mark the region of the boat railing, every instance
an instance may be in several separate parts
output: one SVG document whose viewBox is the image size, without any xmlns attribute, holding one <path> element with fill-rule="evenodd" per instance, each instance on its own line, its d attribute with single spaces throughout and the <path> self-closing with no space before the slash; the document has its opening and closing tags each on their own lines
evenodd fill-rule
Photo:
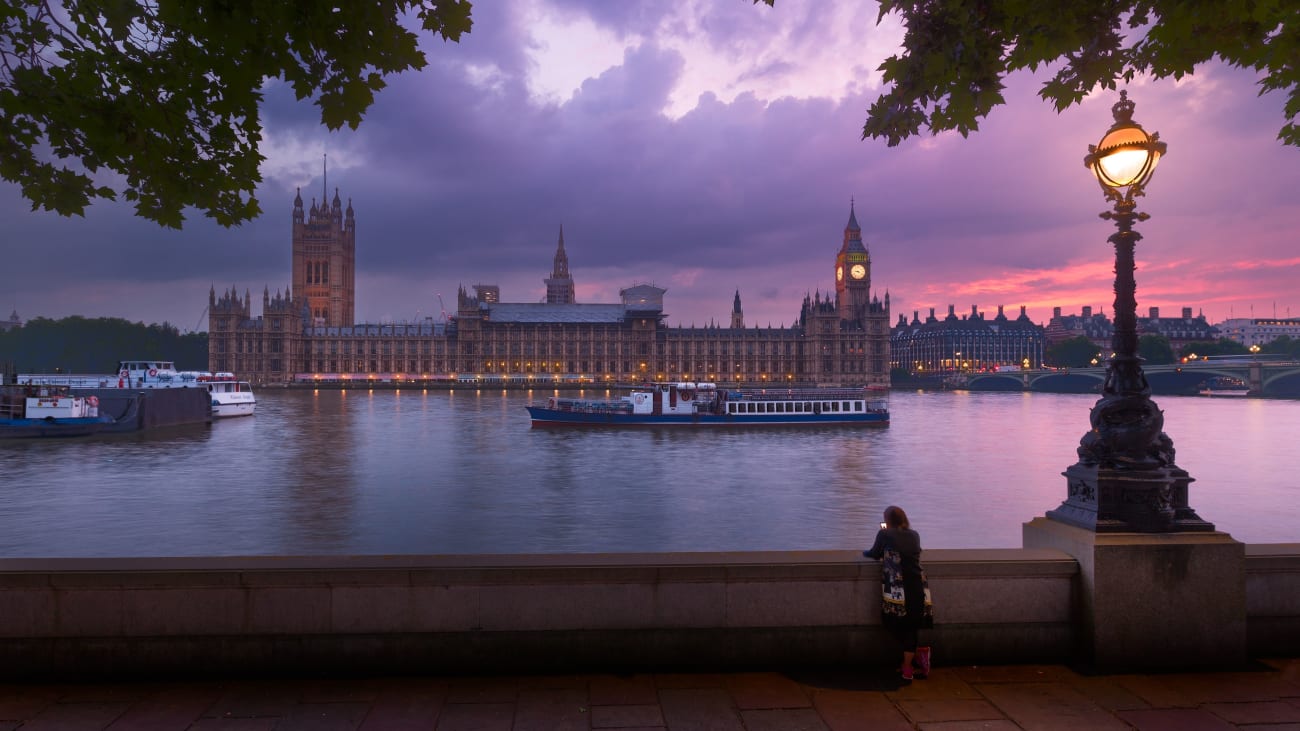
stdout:
<svg viewBox="0 0 1300 731">
<path fill-rule="evenodd" d="M 59 384 L 9 384 L 0 386 L 0 418 L 16 419 L 24 417 L 26 413 L 26 398 L 45 398 L 68 397 L 70 393 L 68 386 Z"/>
<path fill-rule="evenodd" d="M 61 386 L 73 388 L 113 388 L 117 386 L 118 378 L 100 374 L 58 374 L 54 375 L 44 374 L 19 374 L 16 379 L 20 385 L 32 385 Z"/>
<path fill-rule="evenodd" d="M 841 400 L 846 399 L 862 400 L 866 398 L 866 391 L 861 388 L 852 388 L 848 389 L 742 389 L 738 391 L 742 399 L 752 400 L 775 401 Z"/>
</svg>

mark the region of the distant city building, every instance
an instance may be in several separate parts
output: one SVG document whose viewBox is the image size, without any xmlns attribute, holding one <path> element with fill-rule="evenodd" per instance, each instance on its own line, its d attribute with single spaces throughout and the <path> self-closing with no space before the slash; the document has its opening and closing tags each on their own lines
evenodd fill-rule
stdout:
<svg viewBox="0 0 1300 731">
<path fill-rule="evenodd" d="M 1248 347 L 1252 345 L 1265 345 L 1282 336 L 1287 336 L 1293 339 L 1300 339 L 1300 318 L 1238 318 L 1227 320 L 1217 326 L 1222 336 L 1231 339 Z"/>
<path fill-rule="evenodd" d="M 1136 317 L 1138 335 L 1158 335 L 1167 339 L 1175 351 L 1190 343 L 1217 340 L 1220 336 L 1219 330 L 1207 322 L 1203 314 L 1193 315 L 1192 307 L 1182 307 L 1181 317 L 1160 317 L 1159 307 L 1149 307 L 1147 317 Z M 1114 322 L 1099 312 L 1094 314 L 1091 307 L 1084 306 L 1080 315 L 1063 315 L 1060 307 L 1053 308 L 1053 315 L 1046 328 L 1047 344 L 1049 348 L 1064 340 L 1080 336 L 1086 337 L 1098 347 L 1099 351 L 1110 352 L 1114 331 Z"/>
<path fill-rule="evenodd" d="M 1080 315 L 1062 315 L 1062 307 L 1054 307 L 1052 317 L 1045 328 L 1046 347 L 1050 348 L 1066 340 L 1078 337 L 1086 337 L 1100 349 L 1109 352 L 1114 330 L 1113 323 L 1101 312 L 1094 313 L 1091 306 L 1084 306 Z"/>
<path fill-rule="evenodd" d="M 0 331 L 6 331 L 21 328 L 25 322 L 21 319 L 15 309 L 7 320 L 0 320 Z"/>
<path fill-rule="evenodd" d="M 1043 328 L 1029 320 L 1023 305 L 1017 318 L 1009 319 L 1000 304 L 996 317 L 988 319 L 972 305 L 970 315 L 956 316 L 954 306 L 950 305 L 945 319 L 937 319 L 934 308 L 923 322 L 916 310 L 910 323 L 901 313 L 891 335 L 891 366 L 916 374 L 962 371 L 986 371 L 1008 366 L 1036 368 L 1042 366 L 1045 340 Z"/>
<path fill-rule="evenodd" d="M 446 379 L 497 382 L 505 380 L 619 382 L 705 380 L 756 386 L 769 384 L 888 385 L 889 337 L 889 296 L 875 297 L 870 294 L 870 260 L 853 207 L 835 262 L 836 293 L 805 295 L 796 323 L 789 327 L 745 327 L 738 290 L 733 300 L 731 327 L 669 327 L 664 321 L 664 289 L 642 283 L 622 290 L 618 304 L 577 304 L 561 229 L 545 302 L 505 303 L 496 285 L 475 284 L 473 294 L 460 286 L 455 315 L 446 322 L 395 324 L 330 324 L 335 307 L 295 288 L 274 294 L 264 288 L 262 314 L 254 316 L 248 291 L 241 297 L 233 287 L 221 294 L 209 292 L 209 370 L 231 372 L 260 384 L 299 381 L 364 382 L 371 379 L 413 381 Z M 337 244 L 340 262 L 352 262 L 353 209 L 337 227 L 336 206 L 324 214 L 313 206 L 313 220 L 321 221 L 320 251 Z M 317 268 L 304 248 L 304 262 L 333 288 L 332 275 L 341 264 Z M 337 302 L 353 302 L 351 276 L 338 294 Z M 295 225 L 295 277 L 298 271 L 299 236 Z M 319 292 L 313 279 L 303 281 L 308 292 Z M 295 201 L 294 224 L 301 218 L 300 199 Z"/>
</svg>

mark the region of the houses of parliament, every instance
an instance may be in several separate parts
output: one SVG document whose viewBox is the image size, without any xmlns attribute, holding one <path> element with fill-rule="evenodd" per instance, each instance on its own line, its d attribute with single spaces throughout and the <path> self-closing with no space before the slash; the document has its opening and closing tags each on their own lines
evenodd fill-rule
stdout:
<svg viewBox="0 0 1300 731">
<path fill-rule="evenodd" d="M 830 386 L 889 385 L 889 294 L 871 296 L 871 260 L 852 206 L 839 248 L 827 250 L 835 290 L 806 296 L 792 327 L 746 326 L 739 291 L 735 293 L 729 326 L 684 327 L 667 325 L 663 309 L 665 289 L 644 283 L 623 289 L 618 303 L 578 303 L 561 227 L 544 302 L 502 302 L 497 285 L 461 286 L 454 313 L 443 322 L 355 324 L 355 214 L 350 201 L 345 211 L 336 189 L 332 202 L 304 208 L 300 192 L 295 198 L 292 214 L 292 284 L 274 295 L 264 287 L 259 315 L 248 291 L 209 292 L 209 370 L 231 373 L 259 384 L 317 383 L 334 385 L 472 383 L 601 384 L 703 380 L 748 387 L 825 385 Z"/>
</svg>

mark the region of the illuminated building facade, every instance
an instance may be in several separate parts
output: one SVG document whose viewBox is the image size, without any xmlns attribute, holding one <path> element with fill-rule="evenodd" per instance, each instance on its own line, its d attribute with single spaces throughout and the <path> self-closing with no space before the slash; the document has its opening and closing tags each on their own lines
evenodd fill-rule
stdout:
<svg viewBox="0 0 1300 731">
<path fill-rule="evenodd" d="M 590 383 L 702 380 L 750 386 L 770 384 L 888 385 L 889 339 L 889 299 L 870 296 L 870 260 L 853 210 L 835 261 L 835 293 L 806 295 L 792 327 L 745 327 L 738 291 L 734 299 L 730 327 L 673 327 L 664 323 L 664 289 L 643 283 L 621 290 L 619 303 L 577 303 L 561 230 L 544 303 L 501 302 L 498 286 L 485 284 L 459 290 L 455 314 L 448 321 L 399 324 L 332 324 L 332 306 L 324 310 L 308 295 L 264 291 L 261 316 L 253 317 L 249 293 L 240 297 L 235 289 L 209 295 L 209 369 L 230 372 L 257 383 L 473 382 Z M 340 230 L 355 231 L 350 204 Z M 295 202 L 295 227 L 301 206 Z M 351 291 L 339 301 L 351 301 Z"/>
<path fill-rule="evenodd" d="M 910 323 L 902 314 L 891 335 L 892 366 L 915 374 L 994 370 L 1001 366 L 1012 366 L 1037 368 L 1042 365 L 1044 350 L 1044 329 L 1030 321 L 1023 306 L 1017 319 L 1008 318 L 1000 305 L 996 317 L 988 319 L 973 306 L 970 314 L 958 317 L 950 304 L 946 318 L 938 320 L 932 307 L 929 316 L 923 322 L 916 311 Z"/>
</svg>

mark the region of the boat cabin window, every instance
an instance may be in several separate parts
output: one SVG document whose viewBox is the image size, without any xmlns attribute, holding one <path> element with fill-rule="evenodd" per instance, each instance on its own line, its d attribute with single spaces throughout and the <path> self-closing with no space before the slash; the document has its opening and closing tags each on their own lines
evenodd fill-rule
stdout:
<svg viewBox="0 0 1300 731">
<path fill-rule="evenodd" d="M 863 403 L 859 401 L 853 402 L 855 412 L 861 412 L 863 409 Z"/>
</svg>

